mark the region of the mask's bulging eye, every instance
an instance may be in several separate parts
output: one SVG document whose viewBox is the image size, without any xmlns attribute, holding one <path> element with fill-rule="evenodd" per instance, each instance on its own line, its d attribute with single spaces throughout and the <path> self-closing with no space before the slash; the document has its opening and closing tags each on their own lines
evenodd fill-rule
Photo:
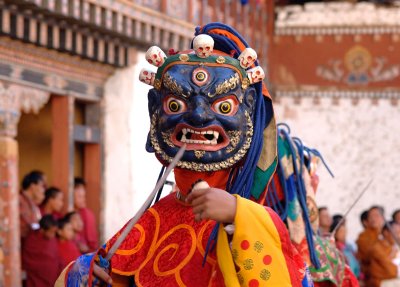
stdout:
<svg viewBox="0 0 400 287">
<path fill-rule="evenodd" d="M 186 111 L 186 106 L 185 102 L 181 100 L 171 96 L 172 97 L 167 98 L 164 107 L 165 112 L 169 114 L 177 114 Z"/>
<path fill-rule="evenodd" d="M 227 102 L 223 102 L 218 105 L 218 110 L 223 114 L 227 114 L 231 111 L 232 107 L 230 102 L 226 101 Z"/>
<path fill-rule="evenodd" d="M 233 115 L 236 113 L 239 104 L 235 96 L 229 96 L 218 100 L 217 101 L 213 103 L 213 110 L 217 113 L 223 115 L 229 115 L 227 116 Z"/>
<path fill-rule="evenodd" d="M 178 102 L 174 100 L 173 100 L 169 102 L 168 106 L 171 112 L 177 112 L 179 111 L 181 107 L 179 103 L 180 102 Z"/>
</svg>

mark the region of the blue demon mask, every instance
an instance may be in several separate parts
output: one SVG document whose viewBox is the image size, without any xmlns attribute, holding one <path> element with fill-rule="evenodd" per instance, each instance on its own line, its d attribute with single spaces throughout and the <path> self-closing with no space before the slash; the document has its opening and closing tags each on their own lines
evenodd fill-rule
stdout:
<svg viewBox="0 0 400 287">
<path fill-rule="evenodd" d="M 232 167 L 239 163 L 245 156 L 251 144 L 253 133 L 253 114 L 256 100 L 254 88 L 250 84 L 255 81 L 250 75 L 260 71 L 260 66 L 256 71 L 246 72 L 241 60 L 219 52 L 210 53 L 207 57 L 201 57 L 192 50 L 166 58 L 161 51 L 153 50 L 158 47 L 151 47 L 146 55 L 148 61 L 152 64 L 152 59 L 156 60 L 157 73 L 142 71 L 141 80 L 155 86 L 148 94 L 151 125 L 147 146 L 148 151 L 155 152 L 160 161 L 166 164 L 171 161 L 181 146 L 186 142 L 186 151 L 177 167 L 198 171 L 214 171 Z"/>
</svg>

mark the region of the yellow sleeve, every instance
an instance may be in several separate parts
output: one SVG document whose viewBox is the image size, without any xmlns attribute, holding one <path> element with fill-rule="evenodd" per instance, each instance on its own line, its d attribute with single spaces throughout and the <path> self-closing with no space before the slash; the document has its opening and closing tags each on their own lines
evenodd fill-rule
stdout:
<svg viewBox="0 0 400 287">
<path fill-rule="evenodd" d="M 217 253 L 218 263 L 224 278 L 225 285 L 229 287 L 248 286 L 266 286 L 287 287 L 292 286 L 291 280 L 284 253 L 282 250 L 281 238 L 276 225 L 277 218 L 272 218 L 270 212 L 260 205 L 252 201 L 236 196 L 237 200 L 237 209 L 234 223 L 235 229 L 230 247 L 226 233 L 222 225 L 219 229 L 217 244 Z M 279 228 L 285 225 L 281 222 Z"/>
</svg>

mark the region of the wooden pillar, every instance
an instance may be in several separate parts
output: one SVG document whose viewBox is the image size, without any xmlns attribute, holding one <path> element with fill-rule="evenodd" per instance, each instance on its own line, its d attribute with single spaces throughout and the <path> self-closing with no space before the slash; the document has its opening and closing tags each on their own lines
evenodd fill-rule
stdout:
<svg viewBox="0 0 400 287">
<path fill-rule="evenodd" d="M 73 97 L 59 96 L 53 96 L 51 100 L 52 108 L 52 149 L 51 151 L 52 155 L 53 185 L 60 188 L 63 192 L 67 203 L 66 207 L 70 211 L 73 207 L 73 195 L 72 188 L 73 190 L 74 158 L 73 124 L 74 101 Z"/>
<path fill-rule="evenodd" d="M 19 214 L 18 195 L 18 147 L 17 142 L 14 138 L 15 135 L 11 136 L 7 131 L 2 124 L 4 119 L 0 118 L 0 195 L 0 221 L 1 219 L 0 237 L 2 241 L 0 245 L 1 252 L 4 256 L 3 261 L 0 265 L 4 265 L 0 274 L 0 286 L 21 286 L 21 278 L 20 247 Z M 16 117 L 15 127 L 19 117 L 19 112 L 16 110 L 14 115 L 9 114 L 10 117 Z M 0 117 L 4 115 L 0 105 Z M 0 94 L 0 101 L 3 100 Z"/>
<path fill-rule="evenodd" d="M 96 217 L 96 221 L 99 226 L 100 221 L 101 201 L 101 162 L 101 148 L 100 144 L 84 144 L 84 159 L 83 176 L 86 182 L 86 193 L 87 207 L 91 209 L 94 213 Z"/>
<path fill-rule="evenodd" d="M 15 139 L 17 132 L 17 126 L 20 116 L 18 95 L 11 89 L 0 82 L 0 180 L 0 252 L 3 258 L 0 261 L 0 286 L 21 286 L 20 236 L 19 224 L 18 169 L 18 145 Z"/>
<path fill-rule="evenodd" d="M 161 0 L 160 7 L 160 12 L 164 14 L 167 14 L 167 0 Z"/>
</svg>

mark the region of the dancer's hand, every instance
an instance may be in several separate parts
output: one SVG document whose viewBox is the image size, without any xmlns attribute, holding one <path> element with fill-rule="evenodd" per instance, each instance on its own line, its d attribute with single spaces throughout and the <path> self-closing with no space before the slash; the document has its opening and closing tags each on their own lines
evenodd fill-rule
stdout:
<svg viewBox="0 0 400 287">
<path fill-rule="evenodd" d="M 185 201 L 193 206 L 193 211 L 195 215 L 195 220 L 199 221 L 203 219 L 211 219 L 219 222 L 226 223 L 233 223 L 236 213 L 236 198 L 225 190 L 214 188 L 210 188 L 206 182 L 202 181 L 194 186 L 191 192 Z"/>
<path fill-rule="evenodd" d="M 108 284 L 111 285 L 112 285 L 113 282 L 109 274 L 102 268 L 96 264 L 93 264 L 93 272 L 94 276 L 99 280 L 96 281 L 100 281 L 100 286 L 104 286 L 102 284 L 103 282 Z"/>
</svg>

